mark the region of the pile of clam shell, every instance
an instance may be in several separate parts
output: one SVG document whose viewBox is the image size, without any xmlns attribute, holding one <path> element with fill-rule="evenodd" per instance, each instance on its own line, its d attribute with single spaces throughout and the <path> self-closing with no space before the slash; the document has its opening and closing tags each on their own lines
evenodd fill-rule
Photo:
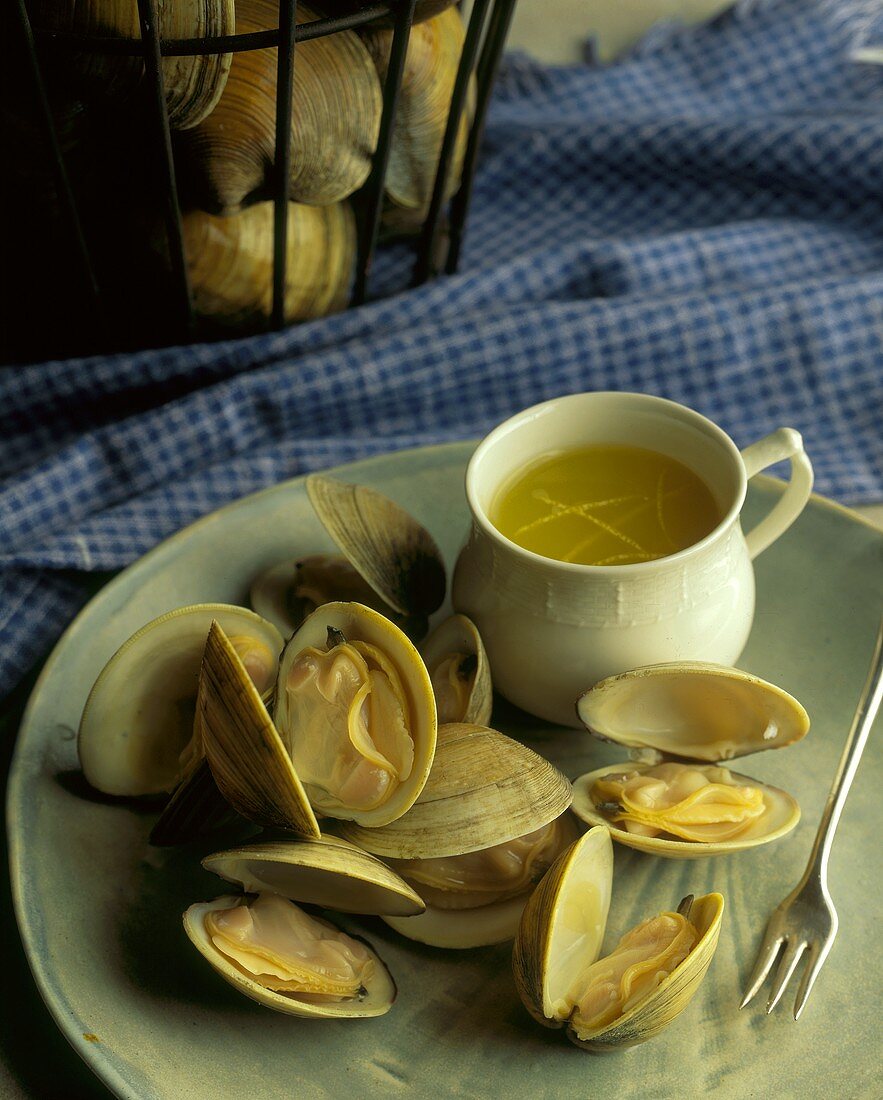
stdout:
<svg viewBox="0 0 883 1100">
<path fill-rule="evenodd" d="M 221 327 L 247 327 L 270 319 L 273 257 L 272 196 L 276 138 L 277 49 L 265 48 L 229 53 L 163 58 L 162 71 L 183 211 L 183 234 L 196 313 Z M 358 227 L 349 199 L 368 179 L 379 134 L 392 31 L 373 23 L 360 30 L 346 30 L 298 43 L 293 71 L 287 274 L 284 317 L 290 322 L 318 317 L 345 307 L 354 271 Z M 418 229 L 428 209 L 465 33 L 461 17 L 452 0 L 434 0 L 417 6 L 393 130 L 386 184 L 387 222 L 394 231 Z M 182 0 L 157 6 L 161 39 L 186 39 L 262 32 L 278 27 L 278 0 Z M 37 31 L 107 38 L 139 38 L 139 18 L 134 0 L 27 0 L 31 19 Z M 124 118 L 127 103 L 136 104 L 145 73 L 142 59 L 76 51 L 65 62 L 64 84 L 75 99 L 100 108 L 112 103 Z M 459 182 L 474 102 L 474 87 L 460 126 L 450 174 L 448 198 Z M 326 0 L 318 10 L 299 3 L 295 20 L 300 24 L 343 13 L 353 6 L 345 0 Z M 143 210 L 133 220 L 155 224 L 156 254 L 164 256 L 160 210 Z"/>
<path fill-rule="evenodd" d="M 79 731 L 79 756 L 87 781 L 105 793 L 124 796 L 171 795 L 151 834 L 154 844 L 183 843 L 238 817 L 266 830 L 248 843 L 206 857 L 202 864 L 236 889 L 185 911 L 185 933 L 211 966 L 240 992 L 276 1010 L 299 1016 L 354 1017 L 384 1014 L 396 998 L 395 980 L 374 950 L 326 919 L 326 911 L 378 915 L 401 935 L 439 948 L 468 948 L 514 940 L 512 974 L 525 1007 L 543 1026 L 562 1027 L 583 1050 L 604 1051 L 634 1045 L 656 1034 L 686 1007 L 710 965 L 720 934 L 724 900 L 718 893 L 685 899 L 670 912 L 649 916 L 600 958 L 613 889 L 613 839 L 671 859 L 721 854 L 772 841 L 794 826 L 800 813 L 791 797 L 723 767 L 734 755 L 795 742 L 809 727 L 804 708 L 782 690 L 737 670 L 702 664 L 656 665 L 602 681 L 577 701 L 579 714 L 594 735 L 628 746 L 640 759 L 599 769 L 571 783 L 549 760 L 491 727 L 491 674 L 477 629 L 456 613 L 427 636 L 428 621 L 444 601 L 446 581 L 442 557 L 428 532 L 382 493 L 315 475 L 306 484 L 315 512 L 341 552 L 281 563 L 254 580 L 251 610 L 222 604 L 176 609 L 141 628 L 110 660 L 88 696 Z"/>
</svg>

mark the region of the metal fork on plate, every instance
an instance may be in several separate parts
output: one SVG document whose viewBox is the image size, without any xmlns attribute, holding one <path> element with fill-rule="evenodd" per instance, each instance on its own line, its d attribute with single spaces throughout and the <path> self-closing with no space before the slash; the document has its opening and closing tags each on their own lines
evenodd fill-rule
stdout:
<svg viewBox="0 0 883 1100">
<path fill-rule="evenodd" d="M 798 1019 L 806 1003 L 816 978 L 830 951 L 838 928 L 838 918 L 827 887 L 827 863 L 834 834 L 863 750 L 883 695 L 883 623 L 882 621 L 868 675 L 824 810 L 807 867 L 799 883 L 774 911 L 770 918 L 741 1007 L 745 1007 L 757 993 L 770 971 L 776 958 L 780 956 L 767 1007 L 767 1014 L 774 1010 L 805 951 L 807 959 L 795 1002 L 794 1019 Z"/>
</svg>

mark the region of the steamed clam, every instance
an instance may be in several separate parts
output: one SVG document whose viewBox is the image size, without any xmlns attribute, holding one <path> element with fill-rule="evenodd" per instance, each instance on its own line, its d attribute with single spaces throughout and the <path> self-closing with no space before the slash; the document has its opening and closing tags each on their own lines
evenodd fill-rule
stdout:
<svg viewBox="0 0 883 1100">
<path fill-rule="evenodd" d="M 261 574 L 251 586 L 250 603 L 288 635 L 317 607 L 332 601 L 359 602 L 373 608 L 403 628 L 411 637 L 420 638 L 425 634 L 428 616 L 438 609 L 444 598 L 447 577 L 441 553 L 429 532 L 394 501 L 367 486 L 349 484 L 324 475 L 310 475 L 305 484 L 315 514 L 342 553 L 338 555 L 314 554 L 293 562 L 282 563 Z"/>
<path fill-rule="evenodd" d="M 740 670 L 693 662 L 651 666 L 605 679 L 579 699 L 578 714 L 593 735 L 628 747 L 640 757 L 631 763 L 608 765 L 575 780 L 574 812 L 589 824 L 608 824 L 616 841 L 644 851 L 673 858 L 692 858 L 741 850 L 778 839 L 796 826 L 800 816 L 799 806 L 788 793 L 730 770 L 723 762 L 764 749 L 781 747 L 800 740 L 809 729 L 809 717 L 798 701 L 778 687 Z"/>
<path fill-rule="evenodd" d="M 268 690 L 274 684 L 282 639 L 275 627 L 250 610 L 229 605 L 207 604 L 175 609 L 146 624 L 122 645 L 104 667 L 91 690 L 81 718 L 78 740 L 79 759 L 86 779 L 93 787 L 107 794 L 129 796 L 152 795 L 171 792 L 201 758 L 201 730 L 194 720 L 199 670 L 210 625 L 214 619 L 223 625 L 257 695 Z"/>
<path fill-rule="evenodd" d="M 261 202 L 229 217 L 219 217 L 192 209 L 181 220 L 196 313 L 225 326 L 245 326 L 270 319 L 272 307 L 274 247 L 274 210 L 272 202 Z M 354 215 L 346 202 L 320 207 L 289 203 L 287 230 L 287 260 L 284 315 L 287 323 L 317 318 L 342 309 L 346 304 L 355 261 L 356 231 Z"/>
<path fill-rule="evenodd" d="M 268 842 L 218 853 L 203 860 L 204 866 L 249 891 L 245 896 L 225 896 L 210 902 L 191 906 L 184 915 L 184 927 L 192 942 L 219 974 L 245 995 L 273 1009 L 294 1015 L 317 1017 L 363 1017 L 384 1014 L 395 999 L 395 985 L 380 957 L 366 944 L 355 939 L 327 921 L 305 912 L 296 902 L 359 913 L 416 913 L 422 909 L 422 901 L 407 885 L 379 861 L 336 837 L 322 837 L 312 840 Z"/>
<path fill-rule="evenodd" d="M 340 202 L 359 188 L 367 178 L 378 136 L 382 105 L 381 85 L 365 47 L 353 32 L 345 31 L 297 44 L 293 68 L 292 151 L 289 198 L 302 204 L 325 205 Z M 272 48 L 235 53 L 224 93 L 213 111 L 200 125 L 179 136 L 178 149 L 182 156 L 182 177 L 196 205 L 212 213 L 229 214 L 269 195 L 270 170 L 275 156 L 276 51 Z M 236 0 L 236 32 L 240 34 L 264 30 L 278 26 L 278 5 L 271 0 Z M 299 24 L 318 18 L 306 5 L 298 5 L 296 18 Z"/>
<path fill-rule="evenodd" d="M 457 614 L 446 619 L 430 634 L 421 647 L 422 656 L 429 672 L 436 700 L 439 724 L 459 722 L 487 725 L 491 717 L 493 699 L 489 665 L 480 635 L 474 623 L 464 615 Z"/>
<path fill-rule="evenodd" d="M 666 912 L 647 919 L 624 935 L 612 953 L 599 959 L 612 892 L 613 852 L 607 828 L 599 826 L 590 830 L 556 861 L 525 906 L 513 951 L 513 973 L 523 1004 L 538 1022 L 549 1028 L 567 1027 L 568 1038 L 581 1048 L 596 1052 L 627 1048 L 647 1040 L 671 1023 L 685 1009 L 704 977 L 717 946 L 724 903 L 720 893 L 684 899 L 676 912 Z"/>
<path fill-rule="evenodd" d="M 425 914 L 408 918 L 386 917 L 387 923 L 409 938 L 441 947 L 471 947 L 503 941 L 512 937 L 525 902 L 535 883 L 558 852 L 573 840 L 576 826 L 564 815 L 572 796 L 569 782 L 549 762 L 521 744 L 490 728 L 463 723 L 441 726 L 434 764 L 424 790 L 409 812 L 384 828 L 371 829 L 344 822 L 339 828 L 347 838 L 387 861 L 428 902 Z"/>
<path fill-rule="evenodd" d="M 308 835 L 319 835 L 314 814 L 355 820 L 367 826 L 384 825 L 405 813 L 421 792 L 432 763 L 436 738 L 436 709 L 424 664 L 406 636 L 381 615 L 359 604 L 330 603 L 315 611 L 292 637 L 283 651 L 275 693 L 274 722 L 249 683 L 221 630 L 213 626 L 207 643 L 199 701 L 206 755 L 219 788 L 237 811 L 249 819 Z"/>
</svg>

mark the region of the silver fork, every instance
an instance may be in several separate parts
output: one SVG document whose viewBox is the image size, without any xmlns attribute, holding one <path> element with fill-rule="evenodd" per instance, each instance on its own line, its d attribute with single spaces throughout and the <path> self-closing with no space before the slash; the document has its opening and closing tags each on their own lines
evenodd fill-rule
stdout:
<svg viewBox="0 0 883 1100">
<path fill-rule="evenodd" d="M 883 621 L 881 623 L 870 668 L 826 804 L 808 863 L 800 882 L 772 913 L 740 1008 L 744 1008 L 756 994 L 782 951 L 768 1001 L 767 1013 L 773 1011 L 805 951 L 809 954 L 795 1002 L 794 1019 L 799 1019 L 818 974 L 832 947 L 838 928 L 838 918 L 827 887 L 827 863 L 835 831 L 862 753 L 883 696 Z"/>
</svg>

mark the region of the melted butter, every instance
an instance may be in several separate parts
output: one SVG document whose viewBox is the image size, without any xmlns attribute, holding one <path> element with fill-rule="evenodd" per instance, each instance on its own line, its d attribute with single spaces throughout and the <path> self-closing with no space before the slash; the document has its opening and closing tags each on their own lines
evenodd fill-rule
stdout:
<svg viewBox="0 0 883 1100">
<path fill-rule="evenodd" d="M 503 535 L 524 548 L 553 559 L 590 565 L 622 565 L 654 560 L 681 551 L 707 536 L 723 518 L 709 488 L 695 472 L 671 457 L 647 449 L 617 444 L 598 444 L 547 455 L 510 479 L 499 491 L 489 510 L 491 522 Z"/>
</svg>

